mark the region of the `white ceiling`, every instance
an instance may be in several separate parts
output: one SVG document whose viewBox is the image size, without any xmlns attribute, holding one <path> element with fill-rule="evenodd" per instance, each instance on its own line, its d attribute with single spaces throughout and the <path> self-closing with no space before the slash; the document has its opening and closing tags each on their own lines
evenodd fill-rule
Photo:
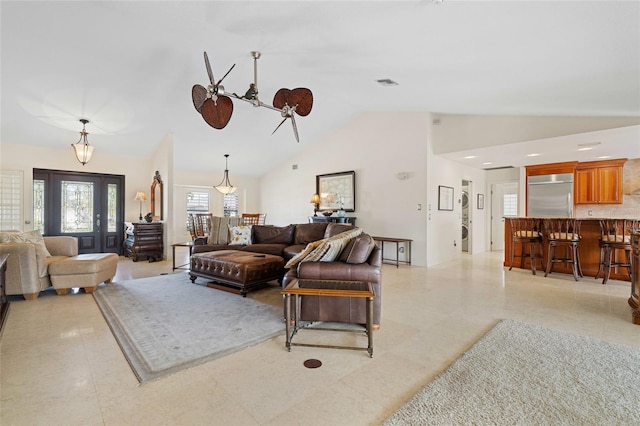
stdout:
<svg viewBox="0 0 640 426">
<path fill-rule="evenodd" d="M 301 1 L 115 2 L 1 1 L 1 141 L 61 148 L 77 141 L 81 118 L 88 118 L 89 142 L 100 152 L 149 158 L 167 133 L 173 134 L 177 168 L 198 171 L 218 171 L 224 167 L 224 153 L 230 153 L 229 164 L 234 173 L 258 176 L 318 141 L 363 111 L 427 111 L 448 114 L 640 117 L 640 3 L 636 1 L 420 1 Z M 277 112 L 236 101 L 233 116 L 224 130 L 210 128 L 192 106 L 191 86 L 208 84 L 202 51 L 207 51 L 217 80 L 235 63 L 236 67 L 223 83 L 227 90 L 243 94 L 253 80 L 252 50 L 263 53 L 257 67 L 261 101 L 269 104 L 278 88 L 308 87 L 315 94 L 312 114 L 297 119 L 301 142 L 296 143 L 289 123 L 270 135 L 282 118 Z M 386 88 L 375 82 L 388 77 L 400 85 Z M 511 151 L 502 147 L 490 155 L 505 156 Z"/>
</svg>

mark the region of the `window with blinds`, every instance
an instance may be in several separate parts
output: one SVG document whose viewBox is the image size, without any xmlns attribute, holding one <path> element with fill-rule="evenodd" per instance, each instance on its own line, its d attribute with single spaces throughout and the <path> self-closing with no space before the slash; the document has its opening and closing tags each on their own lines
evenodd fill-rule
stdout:
<svg viewBox="0 0 640 426">
<path fill-rule="evenodd" d="M 224 216 L 229 217 L 233 217 L 238 216 L 238 198 L 237 194 L 225 194 L 223 200 L 223 206 Z"/>
<path fill-rule="evenodd" d="M 190 214 L 205 213 L 209 213 L 209 192 L 191 191 L 187 193 L 187 230 L 191 231 L 190 230 L 190 224 L 188 218 Z"/>
<path fill-rule="evenodd" d="M 0 174 L 0 229 L 7 230 L 23 230 L 23 175 L 22 171 L 3 170 Z"/>
</svg>

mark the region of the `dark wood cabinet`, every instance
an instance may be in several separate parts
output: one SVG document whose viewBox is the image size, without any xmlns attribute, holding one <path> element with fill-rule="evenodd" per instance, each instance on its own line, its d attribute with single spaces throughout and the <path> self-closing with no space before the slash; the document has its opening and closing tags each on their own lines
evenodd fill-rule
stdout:
<svg viewBox="0 0 640 426">
<path fill-rule="evenodd" d="M 614 160 L 579 163 L 576 168 L 575 177 L 575 204 L 621 204 L 623 201 L 623 166 L 627 159 Z"/>
<path fill-rule="evenodd" d="M 151 262 L 158 260 L 162 260 L 163 256 L 163 223 L 159 222 L 145 223 L 125 222 L 125 231 L 124 252 L 126 257 L 132 257 L 134 262 L 138 261 L 142 257 L 146 257 Z"/>
<path fill-rule="evenodd" d="M 9 254 L 0 254 L 0 336 L 1 336 L 3 327 L 7 316 L 9 307 L 9 303 L 6 294 L 6 282 L 5 284 L 7 266 L 6 262 Z"/>
</svg>

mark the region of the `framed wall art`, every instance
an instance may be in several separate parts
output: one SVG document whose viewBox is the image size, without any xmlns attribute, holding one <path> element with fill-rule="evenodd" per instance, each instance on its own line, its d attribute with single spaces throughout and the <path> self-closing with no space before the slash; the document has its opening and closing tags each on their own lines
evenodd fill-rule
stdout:
<svg viewBox="0 0 640 426">
<path fill-rule="evenodd" d="M 349 212 L 355 212 L 355 171 L 343 172 L 319 175 L 316 176 L 316 193 L 320 195 L 319 211 L 336 210 L 343 210 Z"/>
<path fill-rule="evenodd" d="M 454 203 L 454 191 L 453 187 L 443 186 L 438 186 L 438 210 L 453 211 Z"/>
</svg>

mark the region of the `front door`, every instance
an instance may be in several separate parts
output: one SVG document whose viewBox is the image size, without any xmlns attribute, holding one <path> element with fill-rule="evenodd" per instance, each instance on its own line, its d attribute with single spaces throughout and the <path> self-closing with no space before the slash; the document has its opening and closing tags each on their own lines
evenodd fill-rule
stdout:
<svg viewBox="0 0 640 426">
<path fill-rule="evenodd" d="M 64 235 L 78 237 L 79 253 L 89 253 L 106 252 L 121 253 L 124 205 L 123 193 L 125 176 L 44 170 L 34 170 L 34 188 L 42 184 L 44 196 L 42 214 L 44 222 L 42 228 L 45 235 Z M 34 206 L 40 204 L 34 199 Z M 38 197 L 34 190 L 34 198 Z"/>
</svg>

